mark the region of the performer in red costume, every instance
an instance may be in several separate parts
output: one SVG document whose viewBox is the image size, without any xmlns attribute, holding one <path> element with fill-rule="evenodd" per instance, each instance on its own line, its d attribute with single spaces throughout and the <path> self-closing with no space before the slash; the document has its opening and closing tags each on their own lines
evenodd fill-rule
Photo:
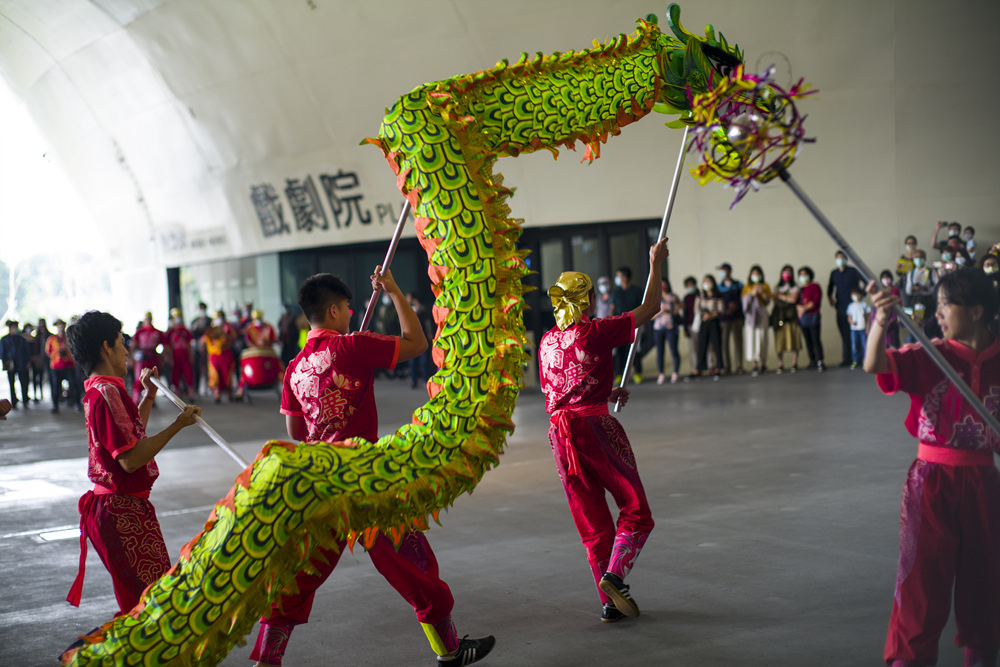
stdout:
<svg viewBox="0 0 1000 667">
<path fill-rule="evenodd" d="M 61 318 L 55 321 L 56 332 L 48 337 L 45 344 L 45 352 L 49 359 L 51 378 L 52 413 L 58 413 L 62 390 L 63 380 L 69 384 L 68 401 L 78 413 L 81 409 L 81 396 L 75 373 L 75 365 L 66 341 L 66 324 Z"/>
<path fill-rule="evenodd" d="M 540 380 L 551 422 L 549 439 L 573 518 L 585 547 L 603 607 L 601 621 L 612 622 L 639 615 L 639 610 L 624 581 L 654 525 L 629 441 L 618 420 L 608 414 L 608 401 L 627 400 L 627 392 L 612 387 L 613 373 L 612 349 L 633 342 L 635 331 L 660 311 L 661 264 L 668 254 L 664 239 L 650 248 L 650 276 L 642 303 L 636 309 L 619 315 L 593 320 L 596 298 L 590 278 L 581 272 L 565 272 L 548 292 L 555 311 L 557 326 L 544 335 L 539 346 Z M 616 526 L 608 509 L 605 493 L 610 492 L 620 510 Z"/>
<path fill-rule="evenodd" d="M 349 333 L 351 290 L 338 278 L 330 274 L 317 274 L 305 280 L 300 289 L 299 304 L 311 325 L 305 348 L 290 363 L 284 379 L 281 406 L 289 436 L 297 440 L 345 441 L 356 436 L 374 442 L 378 437 L 378 419 L 373 387 L 375 368 L 391 368 L 424 352 L 428 345 L 421 324 L 389 272 L 379 278 L 380 266 L 372 277 L 373 287 L 381 287 L 391 298 L 399 316 L 401 337 L 365 332 Z M 451 615 L 454 600 L 447 584 L 439 578 L 436 557 L 423 533 L 414 531 L 403 536 L 398 551 L 389 539 L 380 534 L 368 552 L 377 570 L 412 605 L 441 666 L 464 666 L 478 661 L 490 652 L 496 642 L 491 635 L 477 640 L 459 639 Z M 251 657 L 260 667 L 280 665 L 293 626 L 308 622 L 315 592 L 334 569 L 346 544 L 341 539 L 338 551 L 323 550 L 324 559 L 313 559 L 316 574 L 299 573 L 296 578 L 297 594 L 283 596 L 268 618 L 261 618 L 261 628 Z"/>
<path fill-rule="evenodd" d="M 251 319 L 247 323 L 245 330 L 246 341 L 251 348 L 272 349 L 274 344 L 278 339 L 274 327 L 269 323 L 262 320 L 262 311 L 258 310 L 253 310 Z"/>
<path fill-rule="evenodd" d="M 173 389 L 176 393 L 181 394 L 180 383 L 184 383 L 184 394 L 189 402 L 191 397 L 197 393 L 194 383 L 193 360 L 193 347 L 194 337 L 190 330 L 185 326 L 179 309 L 175 308 L 170 310 L 171 320 L 170 326 L 165 335 L 167 346 L 170 350 L 171 356 L 173 362 L 170 382 Z"/>
<path fill-rule="evenodd" d="M 918 343 L 895 350 L 885 348 L 885 335 L 893 305 L 901 302 L 900 295 L 868 285 L 875 311 L 864 362 L 865 371 L 876 373 L 878 386 L 886 395 L 902 391 L 910 395 L 910 408 L 904 424 L 908 432 L 919 439 L 917 458 L 909 468 L 901 502 L 900 555 L 884 659 L 891 667 L 924 667 L 937 664 L 939 639 L 948 619 L 953 595 L 957 630 L 955 644 L 964 648 L 964 666 L 995 667 L 1000 647 L 1000 477 L 993 454 L 1000 451 L 1000 439 L 968 403 Z M 949 273 L 937 284 L 937 319 L 945 339 L 931 341 L 995 416 L 1000 410 L 1000 347 L 993 327 L 998 309 L 998 296 L 990 278 L 979 269 L 962 269 Z"/>
<path fill-rule="evenodd" d="M 194 416 L 200 414 L 200 407 L 189 406 L 163 431 L 147 438 L 145 430 L 156 389 L 150 378 L 159 376 L 155 366 L 143 368 L 137 380 L 146 391 L 138 405 L 131 400 L 123 382 L 127 369 L 128 350 L 121 331 L 121 322 L 108 313 L 90 311 L 68 328 L 67 339 L 74 358 L 88 378 L 84 384 L 86 392 L 83 399 L 89 452 L 88 476 L 95 486 L 79 500 L 81 554 L 78 574 L 67 597 L 68 602 L 79 607 L 84 577 L 88 538 L 110 574 L 121 614 L 138 604 L 141 592 L 169 569 L 170 561 L 153 505 L 149 501 L 150 489 L 159 472 L 154 457 L 182 428 L 195 423 Z"/>
<path fill-rule="evenodd" d="M 147 312 L 143 321 L 138 327 L 132 340 L 134 383 L 132 393 L 134 402 L 138 403 L 142 394 L 143 387 L 140 380 L 143 369 L 159 367 L 159 356 L 157 349 L 164 341 L 164 335 L 152 325 L 152 312 Z"/>
</svg>

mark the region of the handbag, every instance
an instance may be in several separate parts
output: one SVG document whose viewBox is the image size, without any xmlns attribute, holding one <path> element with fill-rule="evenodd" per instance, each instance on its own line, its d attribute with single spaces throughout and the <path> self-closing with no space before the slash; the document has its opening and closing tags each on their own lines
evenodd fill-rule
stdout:
<svg viewBox="0 0 1000 667">
<path fill-rule="evenodd" d="M 796 305 L 779 301 L 776 301 L 774 308 L 772 310 L 770 318 L 770 326 L 775 329 L 781 328 L 787 321 L 791 321 L 796 315 Z"/>
</svg>

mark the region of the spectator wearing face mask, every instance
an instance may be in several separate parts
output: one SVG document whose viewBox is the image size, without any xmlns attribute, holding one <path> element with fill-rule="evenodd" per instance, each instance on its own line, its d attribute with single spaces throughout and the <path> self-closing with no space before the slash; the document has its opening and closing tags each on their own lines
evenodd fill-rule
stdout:
<svg viewBox="0 0 1000 667">
<path fill-rule="evenodd" d="M 935 289 L 939 278 L 935 268 L 926 264 L 926 253 L 922 250 L 918 250 L 914 259 L 915 268 L 908 275 L 905 290 L 913 299 L 913 318 L 914 322 L 925 329 L 929 336 L 933 329 L 933 324 L 936 307 Z"/>
<path fill-rule="evenodd" d="M 697 376 L 698 350 L 698 331 L 695 327 L 695 304 L 698 296 L 697 281 L 694 276 L 687 276 L 684 281 L 683 309 L 684 327 L 684 335 L 688 340 L 689 362 L 691 370 L 691 376 Z"/>
<path fill-rule="evenodd" d="M 714 277 L 709 274 L 703 278 L 702 289 L 695 301 L 695 326 L 698 331 L 698 352 L 697 375 L 708 370 L 718 381 L 720 370 L 717 363 L 723 359 L 721 328 L 720 317 L 725 307 L 723 299 Z M 708 350 L 710 344 L 713 348 L 716 363 L 709 367 Z"/>
<path fill-rule="evenodd" d="M 979 267 L 991 280 L 1000 293 L 1000 257 L 993 253 L 989 253 L 980 258 Z"/>
<path fill-rule="evenodd" d="M 765 282 L 762 268 L 758 265 L 753 265 L 748 275 L 748 280 L 742 291 L 742 306 L 744 313 L 744 335 L 746 359 L 750 361 L 752 366 L 751 374 L 756 378 L 763 370 L 767 355 L 767 350 L 769 318 L 768 307 L 772 300 L 772 293 L 769 285 Z"/>
<path fill-rule="evenodd" d="M 939 279 L 945 275 L 959 269 L 972 265 L 965 248 L 961 246 L 945 246 L 942 251 L 941 261 L 933 265 L 937 270 Z"/>
<path fill-rule="evenodd" d="M 963 232 L 963 239 L 965 242 L 965 247 L 971 262 L 975 262 L 976 252 L 975 229 L 971 226 L 966 226 Z"/>
<path fill-rule="evenodd" d="M 824 352 L 820 336 L 821 319 L 820 314 L 820 306 L 822 302 L 822 288 L 814 281 L 815 275 L 810 266 L 804 266 L 799 269 L 797 278 L 800 288 L 798 310 L 800 324 L 810 359 L 810 367 L 814 367 L 821 374 L 824 370 Z"/>
<path fill-rule="evenodd" d="M 869 323 L 871 308 L 864 299 L 865 295 L 863 288 L 853 288 L 851 295 L 852 303 L 848 305 L 847 313 L 851 329 L 852 349 L 851 370 L 859 367 L 863 360 L 867 339 L 866 333 Z"/>
<path fill-rule="evenodd" d="M 895 273 L 896 275 L 896 284 L 902 292 L 905 288 L 906 278 L 910 271 L 914 268 L 913 259 L 917 250 L 917 241 L 916 237 L 912 235 L 908 235 L 904 242 L 904 252 L 897 261 Z M 904 307 L 912 307 L 912 300 L 903 291 L 902 296 Z"/>
<path fill-rule="evenodd" d="M 899 321 L 894 312 L 891 312 L 888 319 L 885 327 L 886 333 L 886 343 L 887 347 L 895 349 L 900 347 L 900 326 Z M 883 288 L 887 290 L 894 296 L 901 296 L 901 291 L 893 282 L 893 274 L 888 270 L 883 270 L 880 275 L 880 282 Z"/>
<path fill-rule="evenodd" d="M 724 303 L 724 307 L 720 318 L 723 357 L 721 363 L 726 373 L 743 374 L 744 348 L 744 314 L 742 304 L 743 284 L 732 277 L 732 266 L 725 262 L 716 267 L 716 277 L 719 292 Z"/>
<path fill-rule="evenodd" d="M 632 273 L 629 267 L 623 266 L 616 270 L 615 283 L 616 287 L 611 294 L 611 302 L 610 315 L 613 316 L 632 311 L 642 303 L 643 297 L 643 291 L 631 282 Z M 615 386 L 619 384 L 627 361 L 629 346 L 623 345 L 615 348 L 613 357 L 615 369 Z M 642 332 L 637 332 L 636 346 L 639 353 L 635 355 L 633 362 L 633 382 L 638 385 L 642 380 L 642 346 L 639 337 Z"/>
<path fill-rule="evenodd" d="M 794 373 L 798 368 L 798 358 L 801 347 L 801 331 L 797 309 L 800 290 L 796 283 L 794 276 L 794 269 L 790 264 L 781 268 L 780 279 L 775 289 L 773 307 L 770 322 L 774 330 L 777 360 L 777 373 L 781 374 L 784 369 L 784 354 L 789 351 L 792 355 L 792 363 L 790 371 Z"/>
<path fill-rule="evenodd" d="M 964 248 L 966 243 L 961 236 L 962 228 L 959 222 L 955 222 L 937 221 L 932 238 L 931 249 L 943 252 L 946 247 L 950 248 L 954 251 L 961 247 Z M 940 231 L 947 226 L 947 238 L 943 240 L 939 240 Z"/>
<path fill-rule="evenodd" d="M 682 328 L 680 324 L 682 307 L 680 299 L 673 292 L 668 279 L 664 277 L 661 281 L 661 290 L 660 309 L 653 319 L 653 339 L 656 352 L 656 360 L 658 373 L 657 384 L 663 384 L 666 379 L 664 362 L 665 358 L 665 346 L 669 348 L 672 364 L 671 383 L 677 383 L 680 360 L 678 348 L 678 334 Z"/>
<path fill-rule="evenodd" d="M 606 276 L 600 276 L 597 281 L 597 298 L 595 306 L 595 318 L 599 319 L 610 316 L 611 306 L 611 280 Z"/>
<path fill-rule="evenodd" d="M 838 328 L 842 341 L 842 367 L 850 367 L 852 357 L 852 340 L 851 329 L 847 313 L 847 308 L 851 302 L 851 293 L 857 287 L 864 289 L 866 284 L 860 272 L 854 267 L 848 265 L 846 254 L 838 250 L 835 254 L 835 269 L 831 272 L 827 291 L 827 295 L 830 303 L 836 310 Z"/>
</svg>

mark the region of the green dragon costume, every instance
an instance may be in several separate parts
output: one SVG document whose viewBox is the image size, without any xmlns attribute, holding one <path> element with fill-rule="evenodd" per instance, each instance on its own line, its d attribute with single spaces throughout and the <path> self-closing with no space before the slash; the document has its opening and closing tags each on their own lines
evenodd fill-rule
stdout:
<svg viewBox="0 0 1000 667">
<path fill-rule="evenodd" d="M 183 548 L 174 568 L 146 590 L 138 607 L 85 638 L 83 647 L 66 652 L 63 664 L 86 665 L 216 664 L 239 642 L 282 590 L 288 590 L 319 546 L 336 547 L 331 529 L 369 544 L 379 529 L 396 538 L 409 527 L 426 528 L 428 519 L 474 488 L 486 470 L 499 463 L 522 378 L 525 252 L 517 249 L 521 221 L 510 219 L 505 200 L 512 192 L 493 169 L 496 158 L 586 144 L 585 160 L 599 157 L 600 144 L 653 109 L 676 114 L 690 109 L 690 95 L 706 91 L 743 58 L 708 26 L 705 39 L 687 33 L 679 24 L 679 7 L 671 4 L 667 18 L 676 37 L 661 33 L 653 20 L 639 20 L 637 32 L 584 51 L 501 62 L 492 69 L 421 86 L 403 96 L 387 111 L 377 139 L 366 140 L 381 148 L 413 210 L 419 239 L 428 255 L 435 299 L 434 359 L 439 369 L 429 383 L 430 400 L 414 412 L 413 421 L 375 443 L 268 442 L 213 512 L 202 532 Z"/>
</svg>

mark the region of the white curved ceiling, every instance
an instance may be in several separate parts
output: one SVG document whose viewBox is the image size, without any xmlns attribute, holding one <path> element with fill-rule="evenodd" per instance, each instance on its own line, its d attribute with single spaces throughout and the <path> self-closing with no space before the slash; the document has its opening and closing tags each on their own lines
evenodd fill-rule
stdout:
<svg viewBox="0 0 1000 667">
<path fill-rule="evenodd" d="M 418 84 L 493 66 L 501 58 L 516 59 L 521 52 L 579 50 L 633 29 L 636 17 L 664 12 L 668 2 L 619 0 L 0 0 L 0 72 L 48 137 L 70 177 L 123 265 L 163 266 L 291 248 L 388 237 L 400 207 L 394 179 L 377 149 L 357 144 L 376 133 L 385 107 Z M 997 208 L 995 157 L 1000 140 L 996 123 L 977 124 L 975 132 L 955 126 L 963 111 L 996 108 L 998 71 L 990 35 L 1000 27 L 1000 4 L 992 0 L 879 0 L 706 0 L 682 3 L 684 23 L 694 32 L 709 22 L 744 49 L 752 69 L 769 50 L 789 59 L 794 77 L 805 76 L 823 92 L 809 107 L 809 131 L 821 137 L 795 168 L 800 181 L 809 184 L 816 199 L 833 206 L 847 230 L 882 237 L 894 248 L 913 217 L 946 212 L 975 224 Z M 529 225 L 660 216 L 680 136 L 650 119 L 632 126 L 611 142 L 595 165 L 579 167 L 579 155 L 565 152 L 555 167 L 546 153 L 500 163 L 508 184 L 523 187 L 511 204 Z M 822 235 L 790 227 L 802 211 L 787 196 L 740 203 L 741 218 L 768 224 L 773 236 L 759 242 L 721 225 L 732 194 L 720 188 L 699 189 L 685 178 L 675 214 L 698 223 L 677 228 L 692 260 L 676 259 L 685 272 L 718 260 L 718 251 L 811 248 Z M 311 179 L 326 207 L 327 228 L 267 236 L 250 198 L 252 188 L 269 186 L 287 210 L 287 183 L 305 184 Z M 338 229 L 321 183 L 322 177 L 361 198 L 372 219 Z"/>
</svg>

